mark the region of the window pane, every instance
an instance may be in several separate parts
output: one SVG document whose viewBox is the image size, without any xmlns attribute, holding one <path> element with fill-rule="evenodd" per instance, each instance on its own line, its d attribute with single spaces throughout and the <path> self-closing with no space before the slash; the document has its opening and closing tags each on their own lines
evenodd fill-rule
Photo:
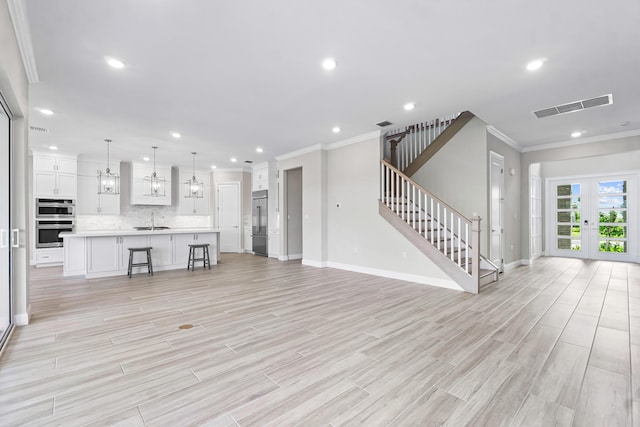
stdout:
<svg viewBox="0 0 640 427">
<path fill-rule="evenodd" d="M 560 236 L 570 236 L 571 234 L 571 226 L 569 225 L 558 225 L 557 228 L 557 235 Z"/>
<path fill-rule="evenodd" d="M 580 236 L 580 226 L 574 226 L 576 225 L 572 226 L 572 236 Z"/>
<path fill-rule="evenodd" d="M 599 213 L 599 223 L 626 223 L 627 214 L 626 210 L 620 210 L 616 211 L 614 210 L 608 211 L 601 210 Z"/>
<path fill-rule="evenodd" d="M 560 185 L 558 186 L 557 187 L 557 195 L 560 196 L 564 196 L 571 195 L 571 185 Z"/>
<path fill-rule="evenodd" d="M 627 253 L 627 242 L 625 241 L 600 240 L 599 245 L 599 251 L 602 252 L 625 253 Z"/>
<path fill-rule="evenodd" d="M 567 223 L 571 222 L 571 216 L 572 218 L 571 212 L 557 212 L 557 222 L 560 223 Z"/>
<path fill-rule="evenodd" d="M 599 237 L 620 238 L 627 238 L 627 227 L 621 226 L 599 226 Z"/>
<path fill-rule="evenodd" d="M 626 181 L 613 181 L 599 182 L 599 194 L 619 194 L 626 193 Z"/>
<path fill-rule="evenodd" d="M 599 209 L 618 209 L 627 207 L 626 196 L 619 195 L 621 196 L 601 196 L 599 199 Z"/>
<path fill-rule="evenodd" d="M 571 239 L 568 239 L 560 238 L 558 239 L 557 240 L 557 248 L 560 249 L 571 249 Z"/>
</svg>

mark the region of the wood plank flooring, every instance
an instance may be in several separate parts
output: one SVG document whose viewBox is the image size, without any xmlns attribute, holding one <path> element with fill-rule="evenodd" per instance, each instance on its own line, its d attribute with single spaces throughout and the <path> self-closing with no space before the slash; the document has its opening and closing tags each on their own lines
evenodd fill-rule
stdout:
<svg viewBox="0 0 640 427">
<path fill-rule="evenodd" d="M 155 276 L 140 275 L 100 279 L 62 278 L 61 268 L 32 269 L 32 325 L 17 328 L 0 362 L 0 426 L 32 425 L 273 426 L 387 426 L 498 426 L 624 426 L 639 425 L 640 403 L 640 265 L 545 257 L 512 272 L 477 295 L 337 270 L 302 266 L 299 261 L 283 262 L 247 255 L 225 254 L 212 270 L 158 272 Z"/>
</svg>

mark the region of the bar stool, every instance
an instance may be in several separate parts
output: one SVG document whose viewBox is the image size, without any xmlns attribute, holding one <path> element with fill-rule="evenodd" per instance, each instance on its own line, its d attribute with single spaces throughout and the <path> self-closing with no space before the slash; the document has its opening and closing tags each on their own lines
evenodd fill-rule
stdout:
<svg viewBox="0 0 640 427">
<path fill-rule="evenodd" d="M 210 270 L 211 268 L 209 252 L 209 244 L 189 244 L 189 251 L 188 270 L 190 269 L 195 272 L 195 261 L 203 261 L 203 268 L 209 267 Z M 196 249 L 202 249 L 202 257 L 196 258 Z"/>
<path fill-rule="evenodd" d="M 152 247 L 140 247 L 136 248 L 128 248 L 129 252 L 128 275 L 129 279 L 132 277 L 132 271 L 133 267 L 143 266 L 147 266 L 149 274 L 153 275 L 153 269 L 152 264 L 151 253 Z M 146 262 L 133 263 L 133 257 L 135 252 L 146 252 L 146 256 L 147 258 Z"/>
</svg>

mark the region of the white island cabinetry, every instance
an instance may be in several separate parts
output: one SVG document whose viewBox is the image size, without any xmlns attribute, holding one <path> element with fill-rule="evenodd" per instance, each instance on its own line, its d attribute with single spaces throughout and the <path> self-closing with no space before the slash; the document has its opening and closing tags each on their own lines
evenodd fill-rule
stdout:
<svg viewBox="0 0 640 427">
<path fill-rule="evenodd" d="M 152 246 L 151 254 L 154 271 L 186 268 L 189 252 L 188 245 L 194 243 L 210 243 L 211 265 L 217 264 L 219 254 L 219 232 L 214 229 L 176 229 L 174 230 L 134 231 L 86 232 L 63 234 L 64 242 L 64 257 L 63 272 L 64 276 L 83 276 L 89 278 L 126 275 L 128 267 L 129 248 Z M 138 262 L 138 258 L 133 261 Z"/>
</svg>

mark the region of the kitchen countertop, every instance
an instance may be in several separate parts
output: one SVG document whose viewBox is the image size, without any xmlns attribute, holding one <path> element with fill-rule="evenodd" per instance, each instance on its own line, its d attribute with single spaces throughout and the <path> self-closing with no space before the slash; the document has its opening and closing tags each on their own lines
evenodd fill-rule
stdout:
<svg viewBox="0 0 640 427">
<path fill-rule="evenodd" d="M 219 232 L 220 230 L 216 228 L 171 228 L 169 229 L 143 230 L 128 229 L 112 230 L 93 230 L 79 231 L 72 233 L 64 232 L 59 234 L 63 238 L 88 237 L 111 236 L 147 235 L 170 234 L 183 234 L 206 233 L 210 233 Z"/>
</svg>

